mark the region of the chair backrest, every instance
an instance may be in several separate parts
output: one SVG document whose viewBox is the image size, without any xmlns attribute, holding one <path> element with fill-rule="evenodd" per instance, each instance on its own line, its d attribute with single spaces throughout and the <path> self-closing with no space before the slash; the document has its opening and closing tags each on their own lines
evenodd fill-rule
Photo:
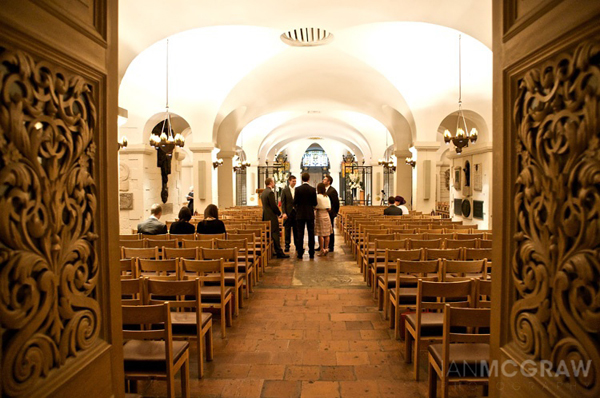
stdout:
<svg viewBox="0 0 600 398">
<path fill-rule="evenodd" d="M 203 248 L 213 248 L 214 244 L 213 240 L 194 240 L 182 239 L 182 247 L 185 248 L 196 248 L 200 249 Z"/>
<path fill-rule="evenodd" d="M 454 226 L 454 228 L 453 232 L 456 234 L 470 234 L 471 230 L 469 229 L 463 229 L 462 226 Z"/>
<path fill-rule="evenodd" d="M 141 234 L 140 234 L 134 233 L 136 234 L 121 234 L 120 237 L 120 241 L 136 241 L 141 239 Z"/>
<path fill-rule="evenodd" d="M 421 228 L 417 231 L 420 233 L 431 234 L 440 234 L 444 233 L 444 229 L 442 228 L 429 228 L 423 229 L 425 228 Z M 430 227 L 432 227 L 431 224 Z"/>
<path fill-rule="evenodd" d="M 163 247 L 177 248 L 178 246 L 177 240 L 173 239 L 165 240 L 167 239 L 162 239 L 156 240 L 154 239 L 144 238 L 144 241 L 146 241 L 147 247 L 158 247 L 159 249 Z"/>
<path fill-rule="evenodd" d="M 395 236 L 394 234 L 382 233 L 367 233 L 365 240 L 370 243 L 375 241 L 378 240 L 394 240 Z"/>
<path fill-rule="evenodd" d="M 160 258 L 159 257 L 158 247 L 148 248 L 135 248 L 121 247 L 121 258 L 125 259 L 130 258 L 156 259 Z"/>
<path fill-rule="evenodd" d="M 378 251 L 385 251 L 385 249 L 396 250 L 405 250 L 407 246 L 406 247 L 407 240 L 376 240 L 375 243 L 375 249 Z"/>
<path fill-rule="evenodd" d="M 462 227 L 466 229 L 468 228 L 468 229 L 472 230 L 476 230 L 478 229 L 478 225 L 476 224 L 472 225 L 463 225 Z"/>
<path fill-rule="evenodd" d="M 476 295 L 477 307 L 486 308 L 491 308 L 491 284 L 492 284 L 491 280 L 476 279 L 476 289 L 477 293 Z"/>
<path fill-rule="evenodd" d="M 181 242 L 183 239 L 194 240 L 195 238 L 195 233 L 190 233 L 192 234 L 169 234 L 171 239 L 175 239 L 177 242 Z"/>
<path fill-rule="evenodd" d="M 442 241 L 441 239 L 429 240 L 417 240 L 409 239 L 408 243 L 410 248 L 414 249 L 435 248 L 438 249 L 442 247 Z"/>
<path fill-rule="evenodd" d="M 201 234 L 197 233 L 196 236 L 196 240 L 208 240 L 221 239 L 225 239 L 226 234 L 225 233 L 215 234 Z"/>
<path fill-rule="evenodd" d="M 413 261 L 397 260 L 396 265 L 396 286 L 416 285 L 418 280 L 438 281 L 440 277 L 440 270 L 441 268 L 439 260 L 427 260 Z"/>
<path fill-rule="evenodd" d="M 154 260 L 140 259 L 138 257 L 137 262 L 140 276 L 146 276 L 154 279 L 177 280 L 181 279 L 180 276 L 180 272 L 179 259 Z"/>
<path fill-rule="evenodd" d="M 167 280 L 153 280 L 148 278 L 144 278 L 144 304 L 151 305 L 163 303 L 169 301 L 171 308 L 196 308 L 197 325 L 201 325 L 200 319 L 201 319 L 201 304 L 201 287 L 199 278 L 184 280 L 173 281 Z"/>
<path fill-rule="evenodd" d="M 149 238 L 155 240 L 168 240 L 170 239 L 169 234 L 165 234 L 151 235 L 142 234 L 142 238 Z"/>
<path fill-rule="evenodd" d="M 396 235 L 395 239 L 405 239 L 418 240 L 422 240 L 425 238 L 425 234 L 423 233 L 417 233 L 413 234 L 409 233 L 398 233 L 394 234 Z"/>
<path fill-rule="evenodd" d="M 492 247 L 492 242 L 494 242 L 490 239 L 483 239 L 479 241 L 479 247 L 487 249 L 487 248 L 491 249 Z M 487 236 L 489 234 L 486 234 L 486 238 Z"/>
<path fill-rule="evenodd" d="M 123 329 L 123 336 L 124 340 L 164 340 L 165 344 L 165 359 L 167 364 L 172 364 L 173 360 L 172 337 L 170 311 L 170 305 L 168 301 L 162 304 L 152 305 L 137 305 L 133 306 L 127 305 L 122 305 L 122 325 L 132 325 L 144 326 L 135 330 Z"/>
<path fill-rule="evenodd" d="M 385 251 L 385 259 L 386 263 L 389 262 L 395 262 L 398 260 L 413 261 L 417 261 L 422 259 L 422 249 L 400 250 L 389 250 L 389 249 Z"/>
<path fill-rule="evenodd" d="M 210 260 L 190 260 L 182 259 L 182 267 L 183 273 L 186 279 L 193 278 L 198 278 L 202 285 L 207 282 L 212 283 L 219 283 L 222 298 L 225 297 L 225 261 L 222 259 Z M 190 273 L 194 275 L 190 277 Z"/>
<path fill-rule="evenodd" d="M 445 248 L 449 249 L 460 248 L 476 248 L 477 246 L 477 241 L 476 239 L 470 240 L 458 240 L 446 239 L 444 243 Z"/>
<path fill-rule="evenodd" d="M 464 259 L 467 260 L 476 260 L 487 259 L 491 260 L 492 256 L 492 250 L 491 248 L 475 249 L 470 248 L 466 248 L 465 250 L 464 248 Z"/>
<path fill-rule="evenodd" d="M 146 248 L 146 241 L 144 240 L 120 240 L 119 246 L 121 247 L 138 248 Z"/>
<path fill-rule="evenodd" d="M 215 249 L 209 249 L 204 248 L 200 249 L 200 259 L 207 260 L 219 259 L 221 258 L 227 261 L 237 261 L 237 248 Z"/>
<path fill-rule="evenodd" d="M 424 248 L 424 260 L 446 259 L 455 260 L 460 260 L 462 256 L 462 251 L 460 248 L 454 249 L 440 249 Z"/>
<path fill-rule="evenodd" d="M 442 310 L 445 308 L 445 300 L 450 299 L 451 306 L 464 307 L 472 307 L 475 302 L 473 298 L 474 294 L 474 281 L 470 279 L 466 280 L 453 282 L 438 282 L 419 280 L 417 294 L 417 315 L 419 316 L 423 309 Z M 441 300 L 432 300 L 432 298 L 437 298 Z"/>
<path fill-rule="evenodd" d="M 196 260 L 199 259 L 199 252 L 197 247 L 175 248 L 163 247 L 163 259 L 168 259 L 183 258 Z"/>
<path fill-rule="evenodd" d="M 447 260 L 447 259 L 443 261 L 443 267 L 442 276 L 445 281 L 461 280 L 473 278 L 478 278 L 485 279 L 487 272 L 485 260 L 473 260 L 465 261 Z"/>
<path fill-rule="evenodd" d="M 121 279 L 137 279 L 137 271 L 136 262 L 134 258 L 129 258 L 125 259 L 120 259 L 120 263 Z"/>
<path fill-rule="evenodd" d="M 463 240 L 480 239 L 484 239 L 484 234 L 482 233 L 456 233 L 456 239 L 459 240 Z"/>
<path fill-rule="evenodd" d="M 489 308 L 460 308 L 447 304 L 444 313 L 443 346 L 442 352 L 444 364 L 449 364 L 449 344 L 454 343 L 470 343 L 489 344 L 490 340 L 489 329 L 490 331 L 491 312 Z M 483 328 L 488 333 L 480 333 Z"/>
<path fill-rule="evenodd" d="M 139 305 L 143 304 L 143 288 L 142 284 L 143 282 L 143 278 L 137 278 L 133 279 L 121 279 L 121 300 L 122 304 L 129 305 Z"/>
<path fill-rule="evenodd" d="M 426 239 L 430 240 L 437 239 L 454 239 L 454 234 L 452 233 L 427 233 L 426 235 Z"/>
</svg>

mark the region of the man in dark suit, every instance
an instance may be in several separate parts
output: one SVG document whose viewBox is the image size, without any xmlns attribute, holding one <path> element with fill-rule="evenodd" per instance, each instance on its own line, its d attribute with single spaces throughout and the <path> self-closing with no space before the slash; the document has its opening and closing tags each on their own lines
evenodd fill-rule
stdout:
<svg viewBox="0 0 600 398">
<path fill-rule="evenodd" d="M 273 190 L 275 184 L 273 178 L 270 177 L 265 180 L 266 189 L 261 193 L 261 199 L 263 211 L 262 221 L 271 221 L 271 232 L 274 248 L 277 258 L 290 258 L 282 250 L 280 244 L 280 236 L 279 221 L 278 219 L 281 214 L 276 202 Z"/>
<path fill-rule="evenodd" d="M 289 253 L 292 235 L 296 251 L 298 251 L 297 235 L 296 226 L 296 213 L 294 207 L 295 184 L 296 185 L 297 178 L 291 174 L 288 178 L 288 185 L 283 189 L 282 194 L 281 201 L 285 232 L 285 251 Z"/>
<path fill-rule="evenodd" d="M 302 173 L 302 185 L 301 185 L 295 189 L 294 201 L 294 205 L 296 209 L 296 220 L 298 235 L 297 258 L 301 260 L 304 253 L 304 232 L 306 227 L 308 233 L 309 257 L 314 260 L 315 247 L 314 222 L 315 221 L 314 208 L 317 204 L 317 200 L 316 189 L 308 184 L 310 177 L 309 173 Z"/>
<path fill-rule="evenodd" d="M 138 232 L 144 234 L 148 235 L 167 234 L 167 226 L 163 223 L 159 221 L 162 214 L 162 208 L 160 204 L 153 204 L 151 207 L 151 213 L 150 217 L 146 220 L 138 224 L 137 228 Z"/>
<path fill-rule="evenodd" d="M 394 215 L 392 216 L 398 215 L 402 215 L 402 210 L 398 207 L 395 204 L 395 198 L 396 197 L 392 196 L 388 198 L 389 203 L 389 207 L 384 210 L 384 215 Z"/>
<path fill-rule="evenodd" d="M 329 252 L 334 252 L 335 235 L 334 230 L 334 221 L 339 212 L 340 206 L 339 198 L 337 190 L 331 186 L 333 179 L 330 175 L 326 175 L 323 180 L 323 182 L 326 186 L 326 193 L 330 200 L 331 204 L 331 209 L 329 215 L 331 220 L 332 228 L 332 233 L 329 240 Z"/>
</svg>

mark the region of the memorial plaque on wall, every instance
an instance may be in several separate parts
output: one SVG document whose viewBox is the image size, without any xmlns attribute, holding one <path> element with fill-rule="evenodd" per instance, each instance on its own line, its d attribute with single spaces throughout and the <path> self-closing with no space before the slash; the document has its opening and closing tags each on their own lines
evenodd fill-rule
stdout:
<svg viewBox="0 0 600 398">
<path fill-rule="evenodd" d="M 462 215 L 462 199 L 454 199 L 454 214 L 458 216 Z"/>
<path fill-rule="evenodd" d="M 473 178 L 473 189 L 476 191 L 482 191 L 482 164 L 476 164 L 474 165 Z"/>
<path fill-rule="evenodd" d="M 473 200 L 473 217 L 475 218 L 482 219 L 484 218 L 483 211 L 483 206 L 484 202 L 482 201 L 477 200 Z"/>
<path fill-rule="evenodd" d="M 133 210 L 133 193 L 120 193 L 120 210 Z"/>
</svg>

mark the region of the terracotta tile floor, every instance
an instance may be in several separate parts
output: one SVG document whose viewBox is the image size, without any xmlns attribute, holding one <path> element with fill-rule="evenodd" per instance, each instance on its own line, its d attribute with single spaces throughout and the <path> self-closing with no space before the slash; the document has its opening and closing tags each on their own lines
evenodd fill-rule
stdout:
<svg viewBox="0 0 600 398">
<path fill-rule="evenodd" d="M 427 356 L 423 351 L 421 374 L 423 381 L 415 382 L 412 375 L 412 364 L 405 364 L 403 358 L 403 343 L 393 340 L 393 333 L 379 311 L 354 259 L 340 236 L 336 244 L 336 251 L 325 258 L 316 257 L 310 261 L 306 253 L 302 262 L 296 259 L 292 248 L 291 259 L 271 261 L 266 273 L 227 333 L 227 338 L 222 340 L 217 320 L 214 330 L 215 360 L 207 364 L 203 380 L 197 380 L 196 347 L 192 344 L 190 383 L 193 397 L 423 397 L 427 395 Z M 165 382 L 140 382 L 139 390 L 145 397 L 166 396 Z M 181 391 L 177 382 L 177 395 Z"/>
</svg>

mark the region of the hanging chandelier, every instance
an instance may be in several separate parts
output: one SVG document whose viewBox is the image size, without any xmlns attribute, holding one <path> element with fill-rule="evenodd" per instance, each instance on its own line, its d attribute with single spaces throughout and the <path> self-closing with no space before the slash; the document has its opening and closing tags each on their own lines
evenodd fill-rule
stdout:
<svg viewBox="0 0 600 398">
<path fill-rule="evenodd" d="M 241 161 L 241 155 L 243 152 L 243 131 L 241 134 L 240 153 L 241 154 L 237 156 L 237 160 L 235 165 L 233 167 L 233 171 L 236 172 L 244 171 L 247 168 L 251 166 L 250 162 L 245 160 Z"/>
<path fill-rule="evenodd" d="M 173 152 L 176 147 L 183 147 L 185 143 L 184 137 L 179 132 L 174 136 L 172 128 L 171 115 L 169 111 L 169 41 L 167 38 L 166 67 L 166 116 L 163 122 L 160 135 L 153 132 L 150 137 L 149 141 L 151 146 L 152 146 L 157 150 L 161 150 L 167 154 L 167 156 L 171 157 Z"/>
<path fill-rule="evenodd" d="M 456 153 L 460 154 L 463 147 L 468 147 L 469 141 L 475 143 L 478 136 L 477 128 L 472 128 L 470 132 L 468 130 L 466 120 L 464 116 L 462 108 L 461 87 L 461 35 L 459 35 L 459 96 L 458 103 L 459 107 L 458 112 L 456 132 L 454 136 L 446 129 L 444 133 L 444 140 L 447 145 L 452 141 L 455 146 Z"/>
<path fill-rule="evenodd" d="M 394 160 L 389 156 L 388 151 L 388 134 L 386 131 L 386 144 L 385 159 L 379 159 L 378 161 L 378 165 L 382 165 L 383 167 L 389 171 L 395 172 L 396 168 Z"/>
<path fill-rule="evenodd" d="M 412 156 L 410 157 L 406 157 L 405 162 L 408 166 L 409 165 L 414 168 L 416 166 L 416 162 L 413 158 Z"/>
</svg>

